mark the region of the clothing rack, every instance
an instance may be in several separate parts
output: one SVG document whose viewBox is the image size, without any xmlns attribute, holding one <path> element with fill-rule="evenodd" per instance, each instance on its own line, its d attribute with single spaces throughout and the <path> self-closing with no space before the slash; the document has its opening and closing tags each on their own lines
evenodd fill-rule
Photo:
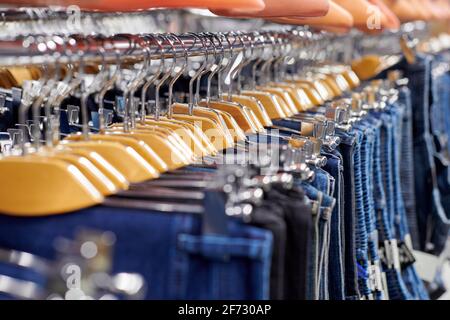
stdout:
<svg viewBox="0 0 450 320">
<path fill-rule="evenodd" d="M 208 52 L 211 56 L 214 52 L 237 53 L 247 50 L 263 49 L 283 45 L 301 47 L 307 39 L 290 32 L 261 32 L 259 33 L 195 34 L 169 35 L 157 34 L 141 35 L 121 34 L 110 37 L 96 36 L 90 36 L 86 37 L 78 35 L 60 37 L 30 36 L 12 40 L 0 40 L 2 48 L 0 52 L 0 65 L 4 66 L 37 65 L 56 63 L 76 63 L 82 60 L 86 62 L 117 61 L 118 56 L 122 60 L 136 59 L 141 60 L 147 57 L 151 59 L 192 57 L 203 56 Z M 318 41 L 324 37 L 313 40 Z M 277 42 L 274 41 L 276 35 Z"/>
<path fill-rule="evenodd" d="M 109 294 L 119 299 L 380 300 L 425 300 L 431 297 L 415 265 L 416 250 L 439 255 L 450 228 L 448 208 L 450 196 L 450 123 L 448 94 L 450 55 L 445 40 L 430 37 L 443 52 L 422 52 L 417 42 L 428 37 L 428 26 L 421 22 L 408 23 L 398 28 L 382 26 L 374 36 L 362 14 L 350 9 L 346 20 L 335 10 L 333 19 L 326 15 L 327 0 L 298 1 L 314 7 L 297 17 L 297 13 L 249 18 L 227 1 L 228 12 L 213 9 L 147 10 L 125 13 L 80 11 L 77 7 L 0 9 L 0 106 L 0 175 L 6 180 L 0 186 L 0 294 L 20 299 L 71 298 L 66 268 L 75 264 L 81 271 L 79 292 L 98 300 Z M 323 9 L 323 24 L 301 22 Z M 28 277 L 28 271 L 37 273 L 44 281 Z M 38 289 L 27 294 L 26 286 Z"/>
</svg>

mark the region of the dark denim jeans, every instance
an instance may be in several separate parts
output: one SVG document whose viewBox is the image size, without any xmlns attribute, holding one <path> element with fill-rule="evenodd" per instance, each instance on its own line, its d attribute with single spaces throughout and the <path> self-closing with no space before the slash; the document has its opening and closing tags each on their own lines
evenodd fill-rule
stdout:
<svg viewBox="0 0 450 320">
<path fill-rule="evenodd" d="M 411 241 L 411 245 L 415 248 L 420 248 L 419 232 L 418 227 L 416 207 L 416 197 L 414 189 L 415 180 L 414 165 L 413 136 L 412 106 L 411 101 L 411 93 L 408 87 L 404 86 L 398 88 L 399 94 L 398 104 L 403 106 L 404 110 L 402 120 L 402 124 L 400 160 L 400 174 L 401 190 L 407 223 L 407 227 L 410 233 Z"/>
<path fill-rule="evenodd" d="M 448 230 L 445 211 L 442 205 L 440 192 L 438 186 L 437 174 L 434 160 L 435 148 L 430 126 L 430 99 L 431 69 L 432 57 L 427 55 L 419 55 L 416 64 L 410 65 L 404 60 L 400 65 L 405 74 L 409 79 L 409 88 L 411 92 L 411 97 L 413 113 L 414 158 L 415 192 L 416 196 L 416 210 L 418 217 L 418 224 L 420 240 L 420 249 L 439 254 L 443 249 L 444 244 L 448 234 Z"/>
<path fill-rule="evenodd" d="M 336 200 L 336 204 L 333 211 L 330 224 L 330 238 L 329 261 L 328 287 L 330 299 L 335 300 L 344 300 L 345 298 L 344 256 L 344 249 L 345 245 L 344 228 L 343 205 L 344 182 L 343 175 L 343 162 L 341 154 L 336 150 L 330 153 L 324 153 L 327 157 L 327 163 L 324 168 L 335 179 L 335 186 L 333 196 Z"/>
<path fill-rule="evenodd" d="M 343 174 L 344 182 L 344 193 L 343 197 L 344 201 L 343 205 L 344 227 L 344 237 L 345 241 L 344 252 L 345 295 L 347 300 L 355 300 L 360 298 L 358 283 L 358 278 L 356 258 L 356 243 L 355 245 L 356 219 L 355 190 L 354 157 L 355 153 L 356 139 L 354 134 L 348 133 L 337 129 L 337 134 L 341 139 L 341 143 L 338 148 L 338 149 L 342 156 L 344 170 Z"/>
<path fill-rule="evenodd" d="M 148 287 L 146 299 L 269 299 L 270 262 L 272 249 L 272 236 L 270 232 L 243 224 L 235 220 L 229 220 L 228 236 L 202 235 L 202 218 L 196 215 L 154 212 L 146 210 L 124 209 L 103 206 L 99 206 L 69 214 L 35 218 L 20 218 L 0 215 L 0 246 L 32 253 L 50 259 L 54 258 L 53 242 L 57 237 L 73 238 L 76 231 L 81 228 L 112 231 L 117 237 L 113 263 L 113 272 L 137 272 L 145 278 Z"/>
</svg>

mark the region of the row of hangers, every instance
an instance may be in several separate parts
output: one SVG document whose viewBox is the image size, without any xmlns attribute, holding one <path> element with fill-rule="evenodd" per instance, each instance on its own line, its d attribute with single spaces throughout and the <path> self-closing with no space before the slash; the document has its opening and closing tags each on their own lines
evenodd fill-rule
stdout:
<svg viewBox="0 0 450 320">
<path fill-rule="evenodd" d="M 214 34 L 210 33 L 172 34 L 121 34 L 108 37 L 75 35 L 22 37 L 1 41 L 4 52 L 0 57 L 3 88 L 22 86 L 22 93 L 18 129 L 9 130 L 19 146 L 0 160 L 0 170 L 11 184 L 2 186 L 1 212 L 19 215 L 54 214 L 70 211 L 101 203 L 106 197 L 203 159 L 218 161 L 223 150 L 234 148 L 248 150 L 251 135 L 274 136 L 267 128 L 280 129 L 291 136 L 276 136 L 289 141 L 288 157 L 292 163 L 287 165 L 307 177 L 312 176 L 305 163 L 319 165 L 324 161 L 319 152 L 323 144 L 330 147 L 337 144 L 332 132 L 335 125 L 345 128 L 347 106 L 357 110 L 362 98 L 355 94 L 354 102 L 326 104 L 348 94 L 360 85 L 360 79 L 350 67 L 337 62 L 336 51 L 342 50 L 341 38 L 324 33 L 312 33 L 306 29 L 295 29 L 291 31 Z M 79 97 L 82 120 L 82 133 L 69 135 L 62 140 L 58 127 L 63 101 L 70 96 Z M 120 89 L 123 121 L 110 124 L 104 97 L 111 89 Z M 175 102 L 173 88 L 182 77 L 189 77 L 188 103 Z M 99 125 L 95 134 L 90 126 L 87 103 L 93 95 L 98 105 Z M 300 130 L 288 130 L 273 125 L 273 120 L 285 118 L 298 122 Z M 162 114 L 161 90 L 168 86 L 167 112 Z M 206 81 L 207 90 L 203 99 L 200 94 L 201 80 Z M 364 98 L 374 100 L 372 92 L 364 92 Z M 155 98 L 151 102 L 147 95 L 151 90 Z M 33 119 L 27 121 L 30 108 Z M 327 106 L 317 113 L 319 106 Z M 42 107 L 45 120 L 42 124 Z M 48 181 L 43 189 L 42 181 Z"/>
<path fill-rule="evenodd" d="M 39 80 L 23 80 L 22 102 L 19 111 L 19 147 L 0 160 L 0 170 L 8 183 L 2 187 L 1 212 L 22 215 L 62 213 L 101 203 L 104 197 L 127 189 L 130 185 L 144 182 L 208 157 L 214 160 L 225 148 L 245 148 L 250 144 L 248 135 L 267 135 L 267 128 L 274 127 L 272 120 L 290 117 L 299 122 L 299 129 L 289 133 L 306 136 L 289 140 L 292 146 L 309 148 L 309 161 L 320 161 L 320 143 L 315 139 L 318 129 L 314 119 L 300 114 L 359 86 L 359 80 L 349 67 L 337 64 L 314 65 L 315 56 L 321 51 L 325 39 L 314 39 L 311 33 L 294 31 L 279 33 L 222 34 L 156 35 L 120 35 L 123 57 L 119 50 L 108 50 L 108 43 L 115 43 L 113 38 L 73 36 L 66 41 L 83 45 L 78 47 L 76 68 L 75 57 L 64 56 L 75 65 L 65 68 L 65 76 L 61 78 L 63 57 L 50 54 L 63 39 L 58 37 L 35 39 L 34 46 L 46 57 Z M 67 136 L 61 142 L 58 127 L 61 102 L 70 95 L 79 95 L 81 105 L 82 133 Z M 120 87 L 124 100 L 123 122 L 105 125 L 104 95 L 115 86 Z M 186 72 L 190 75 L 188 103 L 174 102 L 172 91 L 177 80 Z M 87 100 L 94 94 L 97 98 L 101 122 L 98 133 L 91 133 L 88 122 Z M 90 84 L 87 79 L 88 53 L 101 59 L 101 65 Z M 160 89 L 164 84 L 168 85 L 168 113 L 161 114 Z M 152 87 L 155 93 L 154 113 L 147 114 L 147 92 Z M 241 71 L 251 63 L 251 84 L 243 88 Z M 31 143 L 27 143 L 25 130 L 28 109 L 32 110 Z M 45 109 L 46 124 L 44 144 L 41 144 L 41 108 Z M 205 99 L 200 98 L 200 80 L 207 76 L 207 90 Z M 290 55 L 295 52 L 303 57 L 303 63 L 294 64 Z M 217 96 L 210 95 L 213 78 L 217 79 Z M 144 59 L 135 67 L 136 59 L 130 59 L 135 55 Z M 31 54 L 31 40 L 28 36 L 25 41 Z M 107 52 L 115 58 L 110 65 Z M 291 69 L 292 77 L 287 77 L 286 68 Z M 301 76 L 300 70 L 308 70 L 305 77 Z M 141 89 L 141 96 L 136 98 L 137 89 Z M 222 89 L 223 85 L 229 87 L 225 94 Z M 297 38 L 297 49 L 292 46 Z M 129 45 L 123 48 L 125 38 Z M 202 60 L 192 62 L 196 56 Z M 330 110 L 331 116 L 338 112 Z"/>
</svg>

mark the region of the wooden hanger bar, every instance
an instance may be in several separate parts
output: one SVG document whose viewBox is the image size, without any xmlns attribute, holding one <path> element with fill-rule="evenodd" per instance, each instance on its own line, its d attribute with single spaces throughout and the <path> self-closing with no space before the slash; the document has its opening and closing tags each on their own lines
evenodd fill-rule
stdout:
<svg viewBox="0 0 450 320">
<path fill-rule="evenodd" d="M 246 11 L 235 9 L 231 9 L 227 10 L 223 9 L 217 10 L 212 10 L 215 14 L 230 17 L 270 17 L 318 17 L 326 15 L 330 5 L 328 0 L 265 0 L 265 9 L 258 11 Z"/>
<path fill-rule="evenodd" d="M 126 1 L 120 0 L 98 0 L 94 1 L 76 0 L 12 0 L 8 1 L 2 1 L 3 4 L 9 4 L 18 6 L 48 6 L 52 5 L 63 6 L 67 6 L 76 5 L 83 10 L 99 10 L 113 12 L 118 11 L 127 12 L 141 9 L 158 8 L 201 8 L 224 9 L 230 9 L 232 8 L 244 10 L 253 10 L 257 11 L 263 9 L 265 5 L 263 0 L 225 0 L 227 1 L 219 0 L 130 0 Z"/>
<path fill-rule="evenodd" d="M 341 31 L 349 31 L 353 26 L 354 19 L 351 14 L 333 1 L 330 1 L 330 9 L 327 14 L 323 17 L 311 18 L 306 18 L 304 19 L 300 17 L 298 18 L 281 18 L 271 19 L 272 21 L 280 23 L 298 25 L 324 26 L 337 29 Z"/>
</svg>

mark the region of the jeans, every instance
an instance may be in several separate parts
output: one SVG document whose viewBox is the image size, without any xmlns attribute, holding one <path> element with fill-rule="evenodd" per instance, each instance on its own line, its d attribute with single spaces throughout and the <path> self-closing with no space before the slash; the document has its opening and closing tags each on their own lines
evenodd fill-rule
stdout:
<svg viewBox="0 0 450 320">
<path fill-rule="evenodd" d="M 407 227 L 411 236 L 412 245 L 415 249 L 420 247 L 419 232 L 417 223 L 416 198 L 414 191 L 415 177 L 414 169 L 414 164 L 412 116 L 411 93 L 407 86 L 399 87 L 399 98 L 398 103 L 404 106 L 404 110 L 402 124 L 400 160 L 401 161 L 400 170 L 400 174 L 401 190 L 406 217 L 407 223 Z"/>
<path fill-rule="evenodd" d="M 387 252 L 397 247 L 397 240 L 395 232 L 395 215 L 398 210 L 396 206 L 398 201 L 397 188 L 399 175 L 394 174 L 398 172 L 397 165 L 395 161 L 395 155 L 398 154 L 396 140 L 399 131 L 397 121 L 397 116 L 395 112 L 395 107 L 389 106 L 382 112 L 374 113 L 382 122 L 380 133 L 380 157 L 379 165 L 381 166 L 382 178 L 381 182 L 383 187 L 385 198 L 385 206 L 384 210 L 378 210 L 378 226 L 381 231 L 380 240 L 384 242 L 383 247 L 385 251 L 384 271 L 388 281 L 389 298 L 394 299 L 407 300 L 413 298 L 405 284 L 402 277 L 399 263 L 397 263 L 399 256 L 394 256 L 392 261 L 388 261 L 388 256 Z"/>
<path fill-rule="evenodd" d="M 431 241 L 434 245 L 435 252 L 440 252 L 448 238 L 449 233 L 450 215 L 450 143 L 449 139 L 450 135 L 450 72 L 439 70 L 441 64 L 447 65 L 450 61 L 443 55 L 435 55 L 433 61 L 432 66 L 430 104 L 431 131 L 434 138 L 434 155 L 438 187 L 441 198 L 441 202 L 444 209 L 444 216 L 438 216 L 434 224 L 434 232 L 432 236 Z"/>
<path fill-rule="evenodd" d="M 336 150 L 330 153 L 324 153 L 327 157 L 327 163 L 324 168 L 335 180 L 335 188 L 332 196 L 336 199 L 336 204 L 332 213 L 330 227 L 329 272 L 328 279 L 329 277 L 328 287 L 330 299 L 335 300 L 344 300 L 345 298 L 344 256 L 344 248 L 345 244 L 344 237 L 343 196 L 344 189 L 342 156 Z"/>
<path fill-rule="evenodd" d="M 430 93 L 431 71 L 431 57 L 426 55 L 419 55 L 417 63 L 413 65 L 408 65 L 404 60 L 401 64 L 402 68 L 409 79 L 409 88 L 411 91 L 411 98 L 413 109 L 414 158 L 415 187 L 416 201 L 416 211 L 418 215 L 418 224 L 420 240 L 420 249 L 432 252 L 438 255 L 443 249 L 444 244 L 442 240 L 447 238 L 448 231 L 446 227 L 448 223 L 441 201 L 441 197 L 438 185 L 436 168 L 433 157 L 435 148 L 430 126 Z M 445 237 L 441 237 L 442 233 Z"/>
<path fill-rule="evenodd" d="M 53 241 L 59 237 L 72 238 L 78 228 L 112 231 L 117 238 L 113 261 L 113 272 L 135 272 L 144 276 L 148 289 L 145 299 L 269 299 L 270 264 L 272 248 L 272 236 L 270 232 L 246 225 L 230 219 L 228 223 L 228 235 L 201 234 L 202 222 L 201 216 L 182 214 L 154 212 L 146 210 L 131 210 L 102 206 L 92 208 L 69 214 L 34 218 L 20 218 L 0 215 L 0 246 L 28 252 L 50 259 L 54 259 Z"/>
<path fill-rule="evenodd" d="M 286 251 L 284 264 L 285 268 L 284 273 L 284 299 L 303 300 L 309 298 L 308 294 L 310 258 L 312 249 L 311 248 L 313 234 L 314 230 L 312 209 L 310 201 L 305 195 L 303 189 L 296 187 L 290 190 L 279 189 L 276 186 L 267 193 L 267 201 L 282 209 L 282 216 L 285 221 L 286 229 Z"/>
<path fill-rule="evenodd" d="M 369 287 L 369 272 L 368 249 L 368 232 L 366 217 L 364 198 L 365 194 L 364 193 L 367 172 L 366 168 L 367 160 L 368 145 L 364 131 L 356 127 L 354 131 L 356 138 L 356 142 L 354 159 L 355 181 L 355 193 L 356 215 L 356 255 L 358 271 L 358 277 L 360 294 L 365 297 L 370 297 L 371 293 Z"/>
<path fill-rule="evenodd" d="M 316 203 L 312 208 L 316 207 L 317 212 L 314 216 L 313 250 L 311 253 L 311 257 L 310 261 L 312 262 L 310 276 L 314 277 L 314 283 L 310 284 L 309 291 L 312 300 L 326 300 L 329 298 L 328 285 L 328 260 L 329 250 L 330 228 L 330 221 L 333 209 L 335 205 L 335 199 L 318 190 L 306 182 L 303 181 L 299 183 L 308 197 Z"/>
<path fill-rule="evenodd" d="M 320 191 L 329 196 L 332 196 L 334 192 L 335 184 L 335 178 L 323 169 L 321 168 L 315 168 L 314 166 L 313 170 L 315 174 L 315 178 L 314 179 L 311 183 L 311 185 Z"/>
<path fill-rule="evenodd" d="M 343 174 L 344 182 L 344 193 L 343 198 L 344 203 L 343 207 L 344 225 L 344 238 L 345 240 L 344 253 L 345 294 L 345 299 L 354 300 L 359 299 L 360 295 L 359 294 L 358 279 L 356 259 L 355 230 L 356 230 L 355 187 L 354 162 L 355 147 L 356 145 L 356 139 L 354 134 L 349 133 L 337 130 L 337 134 L 341 139 L 341 143 L 338 148 L 338 149 L 342 156 L 344 170 Z"/>
<path fill-rule="evenodd" d="M 273 251 L 271 264 L 270 281 L 270 299 L 275 300 L 285 299 L 285 270 L 286 250 L 288 238 L 287 228 L 287 222 L 284 216 L 283 207 L 275 201 L 265 201 L 262 205 L 258 206 L 253 212 L 251 216 L 251 224 L 255 226 L 269 230 L 272 234 L 273 238 Z M 290 254 L 294 254 L 291 251 Z M 306 271 L 304 276 L 306 277 Z"/>
</svg>

